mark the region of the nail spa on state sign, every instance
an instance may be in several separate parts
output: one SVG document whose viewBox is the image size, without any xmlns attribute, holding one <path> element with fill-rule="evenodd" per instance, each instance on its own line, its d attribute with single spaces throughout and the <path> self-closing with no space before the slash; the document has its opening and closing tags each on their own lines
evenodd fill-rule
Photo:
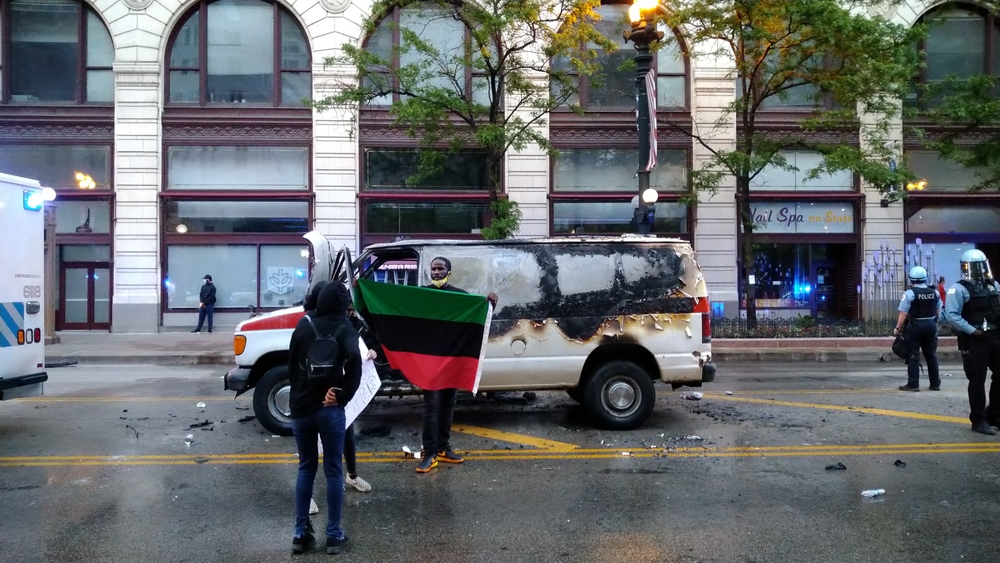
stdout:
<svg viewBox="0 0 1000 563">
<path fill-rule="evenodd" d="M 820 202 L 806 203 L 784 202 L 762 202 L 751 204 L 751 211 L 754 222 L 754 231 L 758 233 L 834 233 L 839 234 L 855 232 L 854 217 L 854 204 L 847 202 Z"/>
</svg>

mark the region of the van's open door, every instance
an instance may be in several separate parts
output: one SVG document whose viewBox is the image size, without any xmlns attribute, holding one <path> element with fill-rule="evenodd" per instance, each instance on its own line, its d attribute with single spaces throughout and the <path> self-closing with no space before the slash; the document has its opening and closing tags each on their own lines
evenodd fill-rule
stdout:
<svg viewBox="0 0 1000 563">
<path fill-rule="evenodd" d="M 310 243 L 310 254 L 312 258 L 309 270 L 309 282 L 308 284 L 310 289 L 320 281 L 330 281 L 334 268 L 334 263 L 336 256 L 328 239 L 318 231 L 311 231 L 302 236 Z"/>
</svg>

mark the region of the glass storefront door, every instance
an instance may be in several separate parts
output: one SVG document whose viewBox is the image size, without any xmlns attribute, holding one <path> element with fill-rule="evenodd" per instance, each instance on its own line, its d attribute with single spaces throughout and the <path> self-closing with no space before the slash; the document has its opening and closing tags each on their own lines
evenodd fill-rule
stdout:
<svg viewBox="0 0 1000 563">
<path fill-rule="evenodd" d="M 98 246 L 63 246 L 60 264 L 60 285 L 57 321 L 57 330 L 110 330 L 111 293 L 110 265 L 105 252 L 106 247 Z"/>
</svg>

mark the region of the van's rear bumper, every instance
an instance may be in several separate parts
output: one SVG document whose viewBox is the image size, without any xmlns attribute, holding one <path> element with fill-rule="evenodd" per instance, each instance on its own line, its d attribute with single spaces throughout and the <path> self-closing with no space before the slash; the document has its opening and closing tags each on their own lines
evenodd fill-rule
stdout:
<svg viewBox="0 0 1000 563">
<path fill-rule="evenodd" d="M 5 400 L 26 397 L 39 396 L 43 394 L 43 384 L 48 378 L 46 371 L 33 374 L 4 378 L 0 379 L 0 400 Z"/>
</svg>

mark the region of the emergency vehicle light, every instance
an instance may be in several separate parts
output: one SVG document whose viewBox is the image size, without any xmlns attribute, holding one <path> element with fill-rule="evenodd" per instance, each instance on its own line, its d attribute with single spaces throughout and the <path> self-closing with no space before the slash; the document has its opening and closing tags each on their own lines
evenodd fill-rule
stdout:
<svg viewBox="0 0 1000 563">
<path fill-rule="evenodd" d="M 17 335 L 17 341 L 18 345 L 23 345 L 25 342 L 25 335 L 24 330 L 18 330 Z"/>
<path fill-rule="evenodd" d="M 24 190 L 23 195 L 23 205 L 24 209 L 32 211 L 40 211 L 44 204 L 44 198 L 42 192 L 35 190 Z"/>
</svg>

